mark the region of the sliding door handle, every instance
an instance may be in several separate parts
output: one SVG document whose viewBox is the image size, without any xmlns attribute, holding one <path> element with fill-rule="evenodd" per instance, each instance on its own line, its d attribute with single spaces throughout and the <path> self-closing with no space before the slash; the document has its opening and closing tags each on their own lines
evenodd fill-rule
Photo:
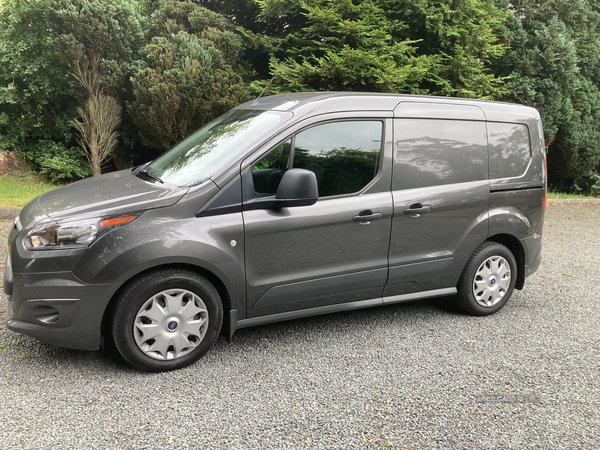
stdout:
<svg viewBox="0 0 600 450">
<path fill-rule="evenodd" d="M 413 217 L 419 217 L 421 213 L 422 214 L 425 213 L 430 212 L 431 208 L 428 204 L 424 206 L 422 204 L 418 203 L 412 205 L 408 208 L 404 210 L 404 213 Z"/>
</svg>

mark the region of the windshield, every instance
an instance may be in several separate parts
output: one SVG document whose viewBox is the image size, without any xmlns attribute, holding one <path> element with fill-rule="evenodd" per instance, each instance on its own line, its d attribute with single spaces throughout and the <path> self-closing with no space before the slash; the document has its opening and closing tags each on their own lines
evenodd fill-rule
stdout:
<svg viewBox="0 0 600 450">
<path fill-rule="evenodd" d="M 262 136 L 286 119 L 287 115 L 279 112 L 255 110 L 234 109 L 212 121 L 178 144 L 144 168 L 153 178 L 157 177 L 162 180 L 180 186 L 191 186 L 196 185 L 208 179 Z"/>
</svg>

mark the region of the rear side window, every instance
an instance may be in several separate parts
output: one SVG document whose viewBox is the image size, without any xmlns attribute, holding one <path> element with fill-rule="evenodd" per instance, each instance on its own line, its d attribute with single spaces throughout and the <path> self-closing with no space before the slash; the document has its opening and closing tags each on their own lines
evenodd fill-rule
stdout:
<svg viewBox="0 0 600 450">
<path fill-rule="evenodd" d="M 256 198 L 274 195 L 285 170 L 292 168 L 301 168 L 314 172 L 317 178 L 320 197 L 350 194 L 361 190 L 374 179 L 378 171 L 380 155 L 382 147 L 383 121 L 354 121 L 332 122 L 314 126 L 299 133 L 289 140 L 281 144 L 265 157 L 254 165 L 252 170 L 255 194 Z"/>
<path fill-rule="evenodd" d="M 489 171 L 490 169 L 490 179 L 511 178 L 522 176 L 526 172 L 531 158 L 531 148 L 528 129 L 526 125 L 522 124 L 502 123 L 489 123 L 488 125 L 490 156 Z"/>
<path fill-rule="evenodd" d="M 393 189 L 397 190 L 484 180 L 488 178 L 488 152 L 485 122 L 474 121 L 425 119 L 395 119 L 394 138 L 395 144 Z"/>
</svg>

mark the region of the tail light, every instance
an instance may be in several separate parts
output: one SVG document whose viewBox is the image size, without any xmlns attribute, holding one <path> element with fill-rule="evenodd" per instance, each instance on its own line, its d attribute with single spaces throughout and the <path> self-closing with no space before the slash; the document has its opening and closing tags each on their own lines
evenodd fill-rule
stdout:
<svg viewBox="0 0 600 450">
<path fill-rule="evenodd" d="M 547 189 L 548 175 L 547 160 L 548 146 L 545 146 L 543 154 L 543 169 L 544 185 L 544 189 L 543 208 L 546 209 L 547 207 Z"/>
</svg>

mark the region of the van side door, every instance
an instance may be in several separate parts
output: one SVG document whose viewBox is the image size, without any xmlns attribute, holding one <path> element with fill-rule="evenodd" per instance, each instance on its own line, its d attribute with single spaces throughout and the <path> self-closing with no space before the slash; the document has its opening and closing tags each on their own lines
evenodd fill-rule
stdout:
<svg viewBox="0 0 600 450">
<path fill-rule="evenodd" d="M 293 129 L 283 139 L 242 169 L 245 203 L 253 206 L 244 208 L 243 215 L 245 230 L 245 254 L 247 285 L 247 318 L 369 299 L 380 302 L 388 271 L 388 253 L 392 211 L 391 184 L 391 120 L 379 117 L 367 118 L 363 116 L 312 120 Z M 260 202 L 273 197 L 285 172 L 293 167 L 314 171 L 318 182 L 319 198 L 314 205 L 274 209 L 260 208 Z"/>
<path fill-rule="evenodd" d="M 384 295 L 384 301 L 399 301 L 401 295 L 417 292 L 439 290 L 439 295 L 452 294 L 465 263 L 473 251 L 487 237 L 489 192 L 487 133 L 484 113 L 477 106 L 442 103 L 402 102 L 395 111 L 394 128 L 394 157 L 392 187 L 394 210 L 390 248 L 390 272 Z"/>
</svg>

